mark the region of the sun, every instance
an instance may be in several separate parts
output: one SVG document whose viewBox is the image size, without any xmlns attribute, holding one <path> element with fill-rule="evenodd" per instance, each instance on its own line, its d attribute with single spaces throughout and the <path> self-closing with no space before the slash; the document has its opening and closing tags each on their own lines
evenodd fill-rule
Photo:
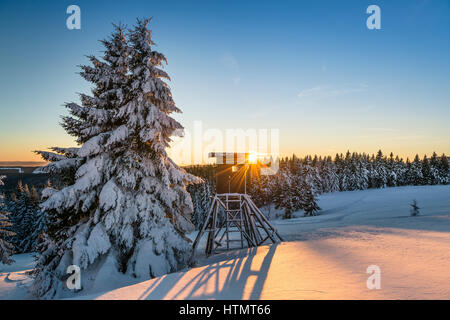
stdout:
<svg viewBox="0 0 450 320">
<path fill-rule="evenodd" d="M 248 158 L 248 162 L 251 164 L 256 164 L 258 159 L 258 157 L 257 153 L 255 153 L 251 152 L 250 154 L 249 152 Z"/>
</svg>

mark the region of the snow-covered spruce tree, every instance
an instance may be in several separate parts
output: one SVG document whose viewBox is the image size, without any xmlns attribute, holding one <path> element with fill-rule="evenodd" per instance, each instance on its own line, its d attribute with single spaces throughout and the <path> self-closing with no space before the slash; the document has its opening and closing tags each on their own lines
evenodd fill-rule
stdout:
<svg viewBox="0 0 450 320">
<path fill-rule="evenodd" d="M 189 185 L 187 189 L 191 196 L 193 204 L 194 210 L 192 216 L 191 221 L 195 226 L 198 230 L 202 227 L 205 220 L 211 204 L 211 198 L 215 193 L 215 174 L 216 168 L 212 165 L 193 165 L 185 168 L 187 172 L 202 178 L 204 182 L 203 183 L 193 184 Z"/>
<path fill-rule="evenodd" d="M 16 234 L 10 239 L 14 247 L 15 252 L 20 253 L 34 251 L 35 248 L 42 229 L 38 221 L 42 213 L 39 207 L 39 197 L 36 189 L 33 185 L 30 190 L 27 184 L 23 185 L 20 179 L 15 193 L 12 193 L 8 202 L 8 210 L 10 213 L 10 220 L 13 224 L 12 231 Z"/>
<path fill-rule="evenodd" d="M 413 162 L 411 164 L 411 170 L 410 174 L 411 178 L 411 184 L 414 185 L 421 185 L 424 180 L 422 168 L 422 163 L 418 155 L 416 153 L 416 155 Z"/>
<path fill-rule="evenodd" d="M 6 240 L 14 235 L 15 234 L 8 229 L 12 226 L 8 218 L 9 213 L 2 210 L 4 206 L 3 195 L 0 195 L 0 263 L 6 264 L 10 264 L 14 262 L 11 258 L 13 251 L 13 245 Z M 0 176 L 0 187 L 3 183 L 4 176 Z"/>
<path fill-rule="evenodd" d="M 387 163 L 386 159 L 381 150 L 380 149 L 377 153 L 377 154 L 373 163 L 373 175 L 374 187 L 377 188 L 385 188 L 387 185 L 388 178 Z"/>
<path fill-rule="evenodd" d="M 280 209 L 284 209 L 283 219 L 288 219 L 292 218 L 293 213 L 303 208 L 303 192 L 301 186 L 301 182 L 299 181 L 299 177 L 293 175 L 286 169 L 282 169 L 277 173 L 276 180 L 276 192 L 274 196 L 274 200 L 275 208 Z"/>
<path fill-rule="evenodd" d="M 251 177 L 250 182 L 249 194 L 254 202 L 258 207 L 262 207 L 267 205 L 270 203 L 271 197 L 269 197 L 268 190 L 268 180 L 267 176 L 261 175 L 255 175 Z"/>
<path fill-rule="evenodd" d="M 192 185 L 189 186 L 188 189 L 192 199 L 194 210 L 192 216 L 191 221 L 197 229 L 200 229 L 203 225 L 210 207 L 212 194 L 211 187 L 210 183 L 204 181 L 204 183 Z"/>
<path fill-rule="evenodd" d="M 433 153 L 430 159 L 430 184 L 435 185 L 440 183 L 439 172 L 439 160 L 438 156 L 436 152 L 433 152 Z"/>
<path fill-rule="evenodd" d="M 52 152 L 44 151 L 34 151 L 38 154 L 46 161 L 51 163 L 46 166 L 41 168 L 40 167 L 40 172 L 46 173 L 57 177 L 64 187 L 75 183 L 75 174 L 77 170 L 83 163 L 83 158 L 77 156 L 79 148 L 72 147 L 72 148 L 51 147 Z M 81 144 L 84 142 L 78 135 L 78 131 L 81 137 L 82 130 L 74 124 L 71 124 L 79 120 L 69 116 L 64 116 L 63 119 L 62 125 L 68 133 L 77 137 L 77 142 Z M 78 105 L 72 104 L 67 104 L 66 106 L 71 114 L 76 117 L 86 117 L 86 115 L 81 115 L 80 112 L 84 109 L 80 109 Z M 45 198 L 54 190 L 49 181 L 47 188 L 45 188 L 46 195 L 41 196 Z"/>
<path fill-rule="evenodd" d="M 446 184 L 450 183 L 450 174 L 448 157 L 444 154 L 440 157 L 439 166 L 439 170 L 438 168 L 439 174 L 439 183 L 442 184 Z"/>
<path fill-rule="evenodd" d="M 138 20 L 136 26 L 126 35 L 122 26 L 116 26 L 111 38 L 101 41 L 106 49 L 102 60 L 90 56 L 93 66 L 82 66 L 81 76 L 95 85 L 91 96 L 81 95 L 82 106 L 73 103 L 67 104 L 73 116 L 63 118 L 63 125 L 67 132 L 75 136 L 81 147 L 69 156 L 61 149 L 61 159 L 49 165 L 55 168 L 71 168 L 75 171 L 73 183 L 51 194 L 42 206 L 48 215 L 49 223 L 45 245 L 37 265 L 32 292 L 40 298 L 60 297 L 66 295 L 65 277 L 68 265 L 78 265 L 83 273 L 81 291 L 95 285 L 96 279 L 108 279 L 115 273 L 125 273 L 131 276 L 149 278 L 175 271 L 188 265 L 191 258 L 191 244 L 184 234 L 194 229 L 189 220 L 193 208 L 190 196 L 186 190 L 186 184 L 199 182 L 199 179 L 181 169 L 167 156 L 166 151 L 172 136 L 180 131 L 183 127 L 169 115 L 174 112 L 180 112 L 172 98 L 170 89 L 163 79 L 170 79 L 161 68 L 166 59 L 161 53 L 154 51 L 147 20 Z"/>
<path fill-rule="evenodd" d="M 425 154 L 422 161 L 422 178 L 421 185 L 427 185 L 431 184 L 431 169 L 429 160 L 427 156 Z"/>
<path fill-rule="evenodd" d="M 321 209 L 318 205 L 315 197 L 309 185 L 305 183 L 304 182 L 302 187 L 303 195 L 303 204 L 302 206 L 305 213 L 304 215 L 307 216 L 315 216 L 317 211 L 321 210 Z"/>
</svg>

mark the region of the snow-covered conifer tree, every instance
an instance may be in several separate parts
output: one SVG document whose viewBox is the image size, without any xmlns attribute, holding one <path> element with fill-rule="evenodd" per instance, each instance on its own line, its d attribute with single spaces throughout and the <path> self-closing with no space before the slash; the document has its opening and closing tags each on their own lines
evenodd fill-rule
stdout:
<svg viewBox="0 0 450 320">
<path fill-rule="evenodd" d="M 305 216 L 315 216 L 317 211 L 321 210 L 321 209 L 318 205 L 313 193 L 310 187 L 305 183 L 302 188 L 303 198 L 302 200 L 303 204 L 302 206 L 305 213 Z"/>
<path fill-rule="evenodd" d="M 181 112 L 176 106 L 169 87 L 164 80 L 170 78 L 161 68 L 166 60 L 164 55 L 154 50 L 147 20 L 138 20 L 136 26 L 126 34 L 123 27 L 116 25 L 112 37 L 102 42 L 106 49 L 102 60 L 91 56 L 92 66 L 82 66 L 81 76 L 95 85 L 91 96 L 81 94 L 81 105 L 70 103 L 66 105 L 73 116 L 63 117 L 63 125 L 67 132 L 76 137 L 80 149 L 54 149 L 55 153 L 42 153 L 47 159 L 53 158 L 48 170 L 64 170 L 73 173 L 73 181 L 68 180 L 68 185 L 60 190 L 52 192 L 42 206 L 49 220 L 46 242 L 36 268 L 36 276 L 32 289 L 33 293 L 40 297 L 48 298 L 64 296 L 66 290 L 64 279 L 68 265 L 78 265 L 82 271 L 82 291 L 95 284 L 95 278 L 109 277 L 115 272 L 143 278 L 149 278 L 175 271 L 189 264 L 191 257 L 191 244 L 184 234 L 193 230 L 193 226 L 189 220 L 193 208 L 190 196 L 186 190 L 186 184 L 199 182 L 199 179 L 179 168 L 167 155 L 165 150 L 174 134 L 179 133 L 182 126 L 169 115 L 174 112 Z"/>
<path fill-rule="evenodd" d="M 406 184 L 407 182 L 406 172 L 407 170 L 407 165 L 402 161 L 404 160 L 398 157 L 400 156 L 396 156 L 394 166 L 395 177 L 396 175 L 397 186 L 402 186 Z"/>
<path fill-rule="evenodd" d="M 192 198 L 193 206 L 194 206 L 194 210 L 191 221 L 197 229 L 201 228 L 206 218 L 207 212 L 209 211 L 210 207 L 212 193 L 210 184 L 207 182 L 203 183 L 189 186 L 188 190 Z"/>
<path fill-rule="evenodd" d="M 388 176 L 387 166 L 387 162 L 386 159 L 381 150 L 379 150 L 375 158 L 373 165 L 373 173 L 374 173 L 373 177 L 374 185 L 377 188 L 383 188 L 387 186 Z"/>
<path fill-rule="evenodd" d="M 7 237 L 8 238 L 14 235 L 14 233 L 7 229 L 12 226 L 8 218 L 9 213 L 2 210 L 4 205 L 3 199 L 3 195 L 0 195 L 0 262 L 4 264 L 10 264 L 15 261 L 11 260 L 11 255 L 13 251 L 13 245 L 7 241 Z M 3 183 L 4 176 L 0 176 L 0 187 Z"/>
<path fill-rule="evenodd" d="M 422 168 L 422 164 L 418 155 L 416 153 L 416 155 L 413 162 L 411 164 L 411 169 L 410 167 L 411 173 L 410 172 L 411 179 L 411 184 L 414 185 L 420 185 L 422 184 L 424 180 Z"/>
<path fill-rule="evenodd" d="M 424 157 L 422 161 L 422 169 L 421 167 L 422 173 L 422 178 L 421 185 L 427 185 L 431 184 L 432 180 L 431 174 L 431 170 L 430 163 L 427 156 L 425 154 Z"/>
<path fill-rule="evenodd" d="M 390 187 L 394 187 L 398 185 L 398 178 L 396 170 L 396 161 L 393 153 L 391 152 L 389 157 L 386 163 L 387 169 L 387 186 Z"/>
<path fill-rule="evenodd" d="M 443 184 L 447 184 L 450 183 L 450 177 L 449 162 L 448 157 L 444 154 L 440 157 L 439 162 L 438 168 L 439 176 L 439 183 Z"/>
<path fill-rule="evenodd" d="M 328 156 L 324 162 L 321 171 L 322 176 L 323 192 L 330 192 L 339 191 L 339 177 L 337 173 L 336 165 L 332 160 L 330 156 Z"/>
<path fill-rule="evenodd" d="M 288 219 L 292 218 L 292 214 L 299 210 L 303 207 L 304 202 L 302 197 L 303 195 L 301 182 L 298 176 L 294 176 L 286 169 L 282 169 L 277 173 L 276 180 L 276 192 L 274 196 L 274 200 L 275 208 L 280 209 L 284 209 L 284 213 L 283 218 Z"/>
<path fill-rule="evenodd" d="M 11 213 L 10 220 L 13 224 L 12 231 L 16 234 L 10 239 L 17 253 L 21 253 L 33 251 L 35 249 L 38 237 L 39 231 L 37 228 L 37 222 L 42 213 L 39 207 L 39 197 L 37 191 L 33 185 L 31 191 L 27 184 L 23 185 L 21 181 L 19 180 L 16 192 L 11 194 L 10 200 L 8 202 L 8 211 Z"/>
<path fill-rule="evenodd" d="M 434 185 L 440 183 L 439 174 L 439 160 L 438 156 L 436 152 L 433 152 L 433 153 L 430 159 L 430 184 Z"/>
<path fill-rule="evenodd" d="M 255 204 L 259 207 L 265 206 L 269 204 L 271 200 L 271 198 L 268 192 L 268 185 L 269 181 L 267 176 L 261 175 L 253 175 L 250 180 L 250 184 L 249 193 L 251 197 Z"/>
</svg>

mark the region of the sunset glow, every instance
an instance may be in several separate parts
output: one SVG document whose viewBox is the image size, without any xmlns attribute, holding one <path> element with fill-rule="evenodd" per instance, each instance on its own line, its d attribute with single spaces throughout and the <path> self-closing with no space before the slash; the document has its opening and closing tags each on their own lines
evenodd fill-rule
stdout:
<svg viewBox="0 0 450 320">
<path fill-rule="evenodd" d="M 75 146 L 73 139 L 59 126 L 60 116 L 67 114 L 61 104 L 70 101 L 79 102 L 78 92 L 90 94 L 90 85 L 79 76 L 78 65 L 87 63 L 86 55 L 95 54 L 102 49 L 98 40 L 108 33 L 112 22 L 133 23 L 135 17 L 147 12 L 154 17 L 152 21 L 154 40 L 168 59 L 166 70 L 171 76 L 170 86 L 176 103 L 184 113 L 175 116 L 187 131 L 193 131 L 194 121 L 201 121 L 204 127 L 225 133 L 229 129 L 280 129 L 280 156 L 317 154 L 323 156 L 349 151 L 375 153 L 381 148 L 386 155 L 391 152 L 404 158 L 413 158 L 415 154 L 450 153 L 450 104 L 450 76 L 448 59 L 450 55 L 448 5 L 443 1 L 429 2 L 421 7 L 419 16 L 416 3 L 385 2 L 382 30 L 367 30 L 364 20 L 365 10 L 364 3 L 352 2 L 337 4 L 314 2 L 286 2 L 282 5 L 263 1 L 258 9 L 236 2 L 210 5 L 217 8 L 218 16 L 211 16 L 202 1 L 191 4 L 177 1 L 169 13 L 163 4 L 137 0 L 124 11 L 120 4 L 108 5 L 110 10 L 103 10 L 104 1 L 78 1 L 86 15 L 81 30 L 67 30 L 64 23 L 66 13 L 56 1 L 29 2 L 27 11 L 18 2 L 10 1 L 1 5 L 0 27 L 8 33 L 8 47 L 1 52 L 0 161 L 39 161 L 33 150 L 56 146 Z M 175 155 L 174 160 L 181 164 L 201 163 L 194 158 L 188 162 Z M 336 21 L 331 28 L 325 21 Z M 231 27 L 229 17 L 234 17 Z M 419 24 L 428 28 L 418 28 Z"/>
</svg>

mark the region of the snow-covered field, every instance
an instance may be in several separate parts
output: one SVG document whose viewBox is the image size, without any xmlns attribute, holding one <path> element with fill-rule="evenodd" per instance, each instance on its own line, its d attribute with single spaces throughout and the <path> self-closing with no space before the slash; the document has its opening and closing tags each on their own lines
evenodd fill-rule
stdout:
<svg viewBox="0 0 450 320">
<path fill-rule="evenodd" d="M 33 269 L 35 264 L 32 254 L 19 254 L 14 256 L 15 263 L 11 265 L 4 265 L 0 262 L 0 300 L 9 299 L 25 299 L 27 296 L 27 286 L 31 280 L 27 273 L 29 271 Z"/>
<path fill-rule="evenodd" d="M 82 299 L 388 299 L 450 299 L 450 186 L 417 186 L 325 194 L 320 197 L 319 204 L 322 209 L 320 216 L 272 221 L 286 241 L 280 244 L 250 249 L 230 251 L 206 259 L 200 256 L 198 267 L 138 283 L 130 281 L 117 282 L 116 289 L 96 287 L 96 291 L 78 297 Z M 18 261 L 12 266 L 0 266 L 0 299 L 26 298 L 26 286 L 29 281 L 24 271 L 33 267 L 29 254 L 13 257 Z M 366 283 L 369 276 L 366 271 L 370 265 L 377 265 L 381 271 L 381 289 L 368 290 Z M 421 216 L 411 217 L 409 212 L 412 199 L 416 199 L 420 208 Z"/>
</svg>

